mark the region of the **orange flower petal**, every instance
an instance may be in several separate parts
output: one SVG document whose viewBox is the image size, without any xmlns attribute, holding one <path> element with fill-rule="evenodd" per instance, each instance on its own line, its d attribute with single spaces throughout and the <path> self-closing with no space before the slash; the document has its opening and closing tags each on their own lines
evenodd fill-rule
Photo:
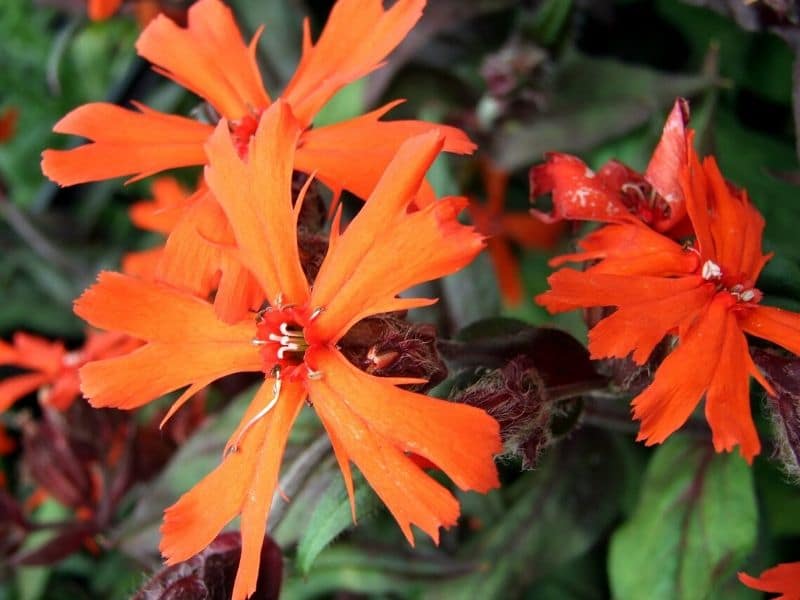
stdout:
<svg viewBox="0 0 800 600">
<path fill-rule="evenodd" d="M 683 192 L 679 180 L 678 174 L 687 162 L 687 131 L 686 126 L 689 120 L 689 111 L 688 102 L 684 99 L 678 97 L 666 121 L 660 141 L 654 151 L 645 173 L 645 178 L 666 202 L 670 208 L 669 218 L 657 221 L 656 226 L 659 231 L 666 231 L 674 226 L 686 216 L 686 207 Z"/>
<path fill-rule="evenodd" d="M 679 180 L 686 203 L 686 208 L 694 230 L 694 235 L 697 240 L 697 246 L 704 257 L 717 262 L 713 238 L 711 232 L 711 220 L 709 198 L 705 174 L 696 152 L 693 147 L 694 131 L 689 130 L 687 144 L 687 163 L 679 174 Z"/>
<path fill-rule="evenodd" d="M 550 261 L 551 266 L 558 266 L 567 262 L 579 262 L 602 259 L 601 263 L 591 266 L 590 271 L 598 273 L 663 276 L 684 275 L 694 273 L 699 265 L 699 258 L 696 253 L 685 250 L 680 244 L 640 223 L 618 225 L 607 225 L 589 234 L 579 244 L 582 252 L 556 257 Z"/>
<path fill-rule="evenodd" d="M 400 102 L 396 101 L 364 115 L 332 125 L 306 130 L 301 137 L 295 160 L 295 168 L 307 173 L 315 173 L 318 179 L 333 190 L 336 196 L 344 188 L 364 200 L 371 194 L 381 176 L 403 142 L 412 137 L 437 129 L 444 137 L 444 151 L 467 155 L 474 151 L 475 146 L 463 132 L 457 128 L 419 121 L 381 121 L 377 120 Z M 430 202 L 420 202 L 420 207 Z M 351 167 L 358 164 L 357 170 Z"/>
<path fill-rule="evenodd" d="M 318 406 L 317 397 L 322 396 L 326 402 L 336 402 L 346 407 L 358 418 L 368 425 L 372 432 L 383 437 L 405 452 L 410 452 L 426 458 L 443 470 L 461 489 L 485 492 L 499 485 L 492 458 L 503 451 L 497 422 L 484 412 L 469 406 L 432 398 L 395 387 L 394 382 L 367 374 L 353 366 L 336 350 L 316 347 L 308 351 L 307 362 L 324 375 L 320 380 L 308 380 L 307 386 L 314 405 Z M 470 440 L 468 444 L 454 443 L 454 439 Z"/>
<path fill-rule="evenodd" d="M 264 88 L 255 58 L 255 39 L 250 48 L 244 44 L 230 8 L 218 0 L 199 0 L 188 9 L 188 28 L 182 28 L 165 16 L 161 15 L 151 21 L 141 34 L 136 44 L 137 52 L 144 58 L 158 67 L 158 71 L 208 101 L 225 117 L 231 120 L 241 119 L 252 110 L 269 106 L 270 100 Z"/>
<path fill-rule="evenodd" d="M 782 563 L 761 573 L 759 577 L 755 578 L 742 572 L 738 574 L 739 580 L 748 587 L 758 590 L 772 593 L 783 594 L 774 600 L 800 600 L 800 562 Z"/>
<path fill-rule="evenodd" d="M 624 305 L 611 315 L 598 323 L 589 333 L 589 346 L 592 358 L 596 359 L 612 357 L 625 358 L 631 353 L 634 361 L 639 364 L 644 364 L 657 344 L 671 331 L 700 311 L 712 299 L 714 292 L 713 286 L 700 284 L 694 287 L 678 291 L 671 295 L 632 305 Z"/>
<path fill-rule="evenodd" d="M 132 205 L 129 210 L 129 217 L 136 226 L 142 229 L 166 234 L 170 233 L 182 216 L 187 208 L 195 199 L 195 195 L 188 194 L 177 180 L 172 177 L 159 177 L 153 181 L 151 186 L 153 197 L 152 201 L 141 201 Z"/>
<path fill-rule="evenodd" d="M 315 408 L 332 438 L 336 440 L 337 456 L 342 463 L 345 456 L 353 461 L 396 519 L 409 542 L 414 544 L 410 524 L 415 524 L 438 542 L 438 527 L 454 525 L 459 513 L 458 502 L 447 490 L 423 472 L 405 452 L 413 452 L 429 459 L 440 467 L 462 488 L 485 491 L 499 485 L 492 457 L 502 449 L 497 422 L 480 411 L 461 405 L 455 405 L 398 389 L 391 384 L 357 370 L 334 350 L 315 349 L 307 360 L 323 373 L 322 379 L 310 380 L 306 384 Z M 469 444 L 453 443 L 454 436 L 469 440 Z M 385 402 L 376 402 L 375 398 L 386 398 Z"/>
<path fill-rule="evenodd" d="M 405 37 L 421 16 L 426 0 L 398 0 L 388 10 L 384 10 L 382 0 L 339 0 L 333 7 L 320 37 L 316 44 L 311 43 L 308 20 L 304 24 L 303 55 L 294 75 L 283 93 L 283 97 L 292 107 L 293 112 L 303 126 L 308 126 L 317 112 L 340 88 L 380 67 L 383 60 Z"/>
<path fill-rule="evenodd" d="M 61 411 L 66 410 L 80 395 L 80 383 L 77 369 L 71 369 L 62 373 L 52 384 L 49 388 L 41 390 L 40 395 L 40 402 Z"/>
<path fill-rule="evenodd" d="M 51 376 L 39 373 L 29 373 L 16 376 L 10 377 L 0 381 L 0 411 L 5 411 L 18 400 L 43 386 L 51 380 Z"/>
<path fill-rule="evenodd" d="M 235 325 L 229 325 L 221 322 L 216 317 L 209 303 L 165 285 L 143 281 L 114 272 L 102 272 L 98 278 L 98 282 L 87 290 L 75 303 L 76 314 L 97 328 L 124 332 L 131 336 L 144 340 L 177 343 L 237 343 L 254 338 L 255 323 L 249 319 Z"/>
<path fill-rule="evenodd" d="M 536 209 L 530 209 L 532 214 L 545 223 L 551 223 L 562 220 L 586 220 L 608 222 L 635 220 L 618 197 L 617 191 L 608 188 L 601 179 L 582 161 L 576 157 L 560 153 L 547 153 L 547 162 L 531 169 L 530 174 L 531 202 L 535 202 L 536 197 L 552 193 L 552 213 L 545 213 Z"/>
<path fill-rule="evenodd" d="M 565 228 L 565 223 L 547 224 L 526 213 L 505 213 L 500 218 L 500 226 L 506 236 L 524 248 L 550 249 L 560 240 Z"/>
<path fill-rule="evenodd" d="M 642 393 L 633 400 L 634 418 L 642 421 L 638 440 L 645 440 L 647 445 L 661 443 L 685 423 L 714 379 L 722 354 L 720 350 L 725 340 L 728 323 L 729 300 L 723 297 L 711 302 L 706 311 L 699 316 L 695 326 L 689 329 L 678 345 L 657 369 L 653 383 Z"/>
<path fill-rule="evenodd" d="M 581 271 L 565 268 L 551 275 L 548 280 L 551 289 L 535 298 L 536 302 L 545 307 L 552 313 L 561 312 L 581 307 L 602 306 L 622 306 L 654 301 L 691 289 L 695 289 L 705 282 L 698 276 L 689 276 L 672 279 L 640 275 L 636 276 L 597 273 L 590 271 Z"/>
<path fill-rule="evenodd" d="M 443 140 L 435 131 L 406 141 L 387 169 L 370 198 L 343 235 L 339 235 L 337 221 L 333 226 L 330 246 L 315 282 L 310 303 L 312 308 L 325 307 L 324 312 L 306 328 L 307 340 L 335 341 L 360 318 L 383 311 L 397 303 L 395 296 L 401 291 L 419 283 L 446 275 L 466 265 L 483 247 L 482 239 L 472 228 L 460 225 L 455 217 L 468 201 L 462 198 L 445 198 L 413 213 L 406 212 L 426 171 L 440 150 Z"/>
<path fill-rule="evenodd" d="M 725 327 L 722 345 L 712 350 L 719 353 L 720 359 L 706 394 L 705 412 L 706 418 L 712 430 L 714 447 L 717 452 L 733 450 L 734 446 L 739 445 L 742 456 L 750 463 L 760 450 L 760 442 L 752 418 L 750 407 L 749 382 L 750 374 L 757 369 L 751 359 L 747 342 L 733 314 L 729 311 L 725 318 Z"/>
<path fill-rule="evenodd" d="M 300 132 L 287 105 L 279 100 L 263 114 L 256 134 L 251 139 L 246 162 L 240 158 L 225 122 L 220 123 L 207 145 L 207 152 L 211 163 L 206 169 L 206 180 L 226 214 L 241 252 L 239 257 L 257 279 L 271 304 L 304 304 L 308 297 L 309 287 L 300 263 L 296 229 L 297 212 L 292 208 L 291 181 L 295 146 Z"/>
<path fill-rule="evenodd" d="M 739 326 L 747 333 L 773 342 L 785 348 L 795 354 L 800 356 L 800 314 L 774 307 L 759 305 L 738 313 Z"/>
<path fill-rule="evenodd" d="M 81 369 L 82 390 L 95 406 L 136 407 L 171 391 L 193 384 L 201 388 L 218 378 L 231 373 L 262 370 L 261 357 L 251 343 L 255 333 L 255 323 L 250 319 L 235 325 L 227 325 L 217 318 L 211 305 L 192 296 L 162 285 L 138 280 L 119 274 L 105 272 L 100 275 L 98 283 L 85 292 L 76 302 L 74 312 L 96 327 L 121 331 L 150 343 L 127 355 L 89 363 Z"/>
<path fill-rule="evenodd" d="M 514 255 L 508 243 L 501 238 L 488 238 L 487 243 L 487 250 L 494 267 L 502 297 L 508 304 L 517 305 L 523 300 L 523 289 L 521 281 L 521 275 L 517 259 Z"/>
<path fill-rule="evenodd" d="M 62 369 L 64 357 L 67 353 L 62 342 L 55 342 L 23 332 L 16 332 L 13 337 L 13 345 L 9 345 L 4 342 L 0 341 L 0 364 L 12 365 L 55 375 Z"/>
<path fill-rule="evenodd" d="M 124 254 L 121 260 L 121 269 L 124 274 L 130 275 L 140 279 L 153 280 L 158 266 L 163 256 L 163 247 L 157 247 L 149 250 L 135 252 L 131 252 Z"/>
<path fill-rule="evenodd" d="M 161 260 L 156 271 L 156 279 L 202 298 L 209 298 L 216 289 L 214 308 L 218 316 L 227 323 L 234 323 L 246 317 L 251 310 L 257 310 L 263 302 L 264 296 L 257 281 L 236 257 L 235 239 L 222 209 L 212 195 L 206 191 L 187 210 L 168 237 Z"/>
<path fill-rule="evenodd" d="M 238 450 L 228 452 L 220 465 L 179 499 L 177 503 L 166 510 L 160 548 L 169 565 L 186 560 L 206 547 L 227 524 L 240 513 L 246 495 L 252 485 L 254 473 L 258 464 L 260 452 L 265 443 L 267 432 L 277 411 L 268 414 L 251 425 L 246 436 L 239 437 L 239 432 L 243 426 L 251 421 L 272 399 L 272 382 L 268 381 L 260 387 L 242 418 L 240 426 L 231 437 L 231 443 L 238 442 Z M 297 387 L 285 386 L 283 395 L 279 403 L 286 404 L 289 390 Z"/>
<path fill-rule="evenodd" d="M 138 112 L 105 103 L 90 103 L 71 111 L 54 126 L 55 132 L 77 135 L 91 139 L 91 143 L 69 150 L 45 150 L 42 155 L 42 171 L 50 179 L 61 185 L 71 185 L 127 175 L 135 175 L 134 179 L 142 178 L 166 169 L 202 164 L 206 161 L 202 145 L 212 131 L 212 127 L 187 118 L 165 114 L 137 104 Z"/>
<path fill-rule="evenodd" d="M 286 384 L 280 398 L 273 411 L 259 451 L 258 461 L 247 492 L 244 497 L 241 512 L 242 552 L 233 589 L 232 600 L 244 600 L 254 592 L 257 584 L 261 550 L 273 494 L 277 486 L 280 464 L 291 428 L 303 405 L 306 393 L 301 385 Z"/>
</svg>

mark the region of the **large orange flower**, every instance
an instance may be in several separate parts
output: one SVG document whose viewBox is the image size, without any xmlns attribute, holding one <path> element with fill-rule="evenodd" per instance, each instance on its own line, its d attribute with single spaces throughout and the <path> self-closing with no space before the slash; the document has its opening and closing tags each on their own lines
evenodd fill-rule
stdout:
<svg viewBox="0 0 800 600">
<path fill-rule="evenodd" d="M 765 571 L 757 578 L 748 575 L 742 572 L 738 575 L 741 582 L 754 589 L 761 591 L 780 594 L 775 600 L 800 600 L 800 562 L 793 563 L 783 563 Z"/>
<path fill-rule="evenodd" d="M 795 353 L 800 353 L 800 315 L 761 304 L 762 294 L 755 286 L 761 269 L 771 256 L 761 254 L 763 218 L 744 193 L 726 182 L 712 157 L 700 162 L 692 146 L 693 135 L 687 136 L 686 161 L 679 169 L 678 178 L 695 239 L 694 245 L 683 245 L 635 220 L 607 226 L 590 235 L 581 252 L 562 259 L 580 261 L 593 260 L 600 261 L 583 272 L 565 268 L 549 277 L 551 289 L 536 299 L 552 312 L 595 306 L 614 306 L 618 309 L 589 331 L 589 347 L 594 358 L 631 356 L 642 365 L 659 342 L 669 334 L 677 335 L 678 344 L 657 370 L 652 384 L 632 402 L 634 417 L 642 421 L 639 438 L 650 444 L 662 442 L 685 422 L 705 395 L 705 413 L 713 433 L 713 444 L 718 451 L 732 449 L 736 444 L 748 462 L 760 451 L 760 443 L 751 417 L 748 388 L 751 374 L 770 392 L 771 388 L 751 360 L 745 332 L 774 342 Z"/>
<path fill-rule="evenodd" d="M 365 199 L 399 146 L 406 138 L 438 127 L 445 134 L 445 150 L 469 154 L 475 146 L 460 130 L 418 121 L 379 121 L 397 102 L 343 123 L 311 129 L 313 118 L 340 88 L 380 67 L 386 56 L 399 44 L 420 17 L 426 0 L 400 0 L 384 11 L 381 0 L 341 0 L 333 7 L 327 24 L 316 44 L 311 43 L 309 24 L 305 23 L 302 57 L 295 74 L 281 95 L 304 128 L 298 142 L 295 168 L 307 173 L 316 172 L 318 178 L 337 192 L 344 188 Z M 272 102 L 262 83 L 255 57 L 258 34 L 245 46 L 231 12 L 220 0 L 200 0 L 188 10 L 188 27 L 182 28 L 161 14 L 143 30 L 136 45 L 139 54 L 155 65 L 156 70 L 205 99 L 217 115 L 226 118 L 238 146 L 245 148 L 262 112 Z M 92 103 L 73 110 L 54 126 L 56 132 L 87 137 L 91 143 L 66 151 L 48 150 L 43 153 L 42 169 L 48 177 L 62 186 L 126 175 L 141 178 L 170 168 L 206 164 L 203 147 L 215 126 L 193 119 L 161 113 L 138 103 L 130 110 L 106 103 Z M 424 197 L 432 198 L 430 190 L 426 187 Z"/>
<path fill-rule="evenodd" d="M 138 346 L 138 342 L 125 335 L 116 333 L 101 333 L 89 331 L 85 345 L 81 348 L 71 351 L 67 350 L 62 342 L 55 342 L 23 332 L 16 332 L 10 345 L 0 340 L 0 364 L 20 367 L 31 372 L 9 377 L 0 382 L 0 411 L 6 410 L 16 401 L 30 393 L 38 390 L 41 401 L 60 410 L 68 408 L 76 398 L 80 396 L 78 369 L 89 361 L 125 354 Z"/>
<path fill-rule="evenodd" d="M 444 141 L 439 132 L 428 132 L 403 144 L 364 207 L 342 234 L 338 215 L 334 220 L 328 252 L 311 289 L 299 260 L 296 225 L 301 203 L 293 207 L 290 193 L 294 150 L 301 131 L 287 105 L 280 100 L 264 112 L 244 160 L 226 123 L 222 121 L 209 141 L 206 179 L 232 226 L 240 258 L 258 280 L 270 307 L 231 325 L 218 319 L 210 303 L 167 286 L 108 272 L 76 302 L 76 313 L 98 327 L 127 333 L 147 343 L 129 356 L 92 363 L 81 370 L 84 391 L 94 405 L 133 408 L 171 391 L 189 386 L 173 406 L 172 413 L 192 394 L 223 375 L 246 371 L 264 372 L 265 380 L 228 443 L 229 452 L 219 467 L 166 511 L 161 549 L 170 564 L 184 560 L 203 549 L 231 519 L 241 514 L 243 549 L 233 597 L 238 600 L 251 594 L 256 584 L 259 553 L 288 433 L 306 398 L 311 401 L 329 435 L 352 502 L 353 492 L 350 463 L 356 464 L 412 542 L 411 524 L 416 524 L 436 541 L 439 527 L 453 525 L 459 515 L 459 504 L 447 489 L 425 474 L 409 454 L 420 456 L 440 467 L 460 488 L 484 491 L 499 485 L 492 457 L 502 450 L 497 423 L 480 410 L 416 394 L 396 387 L 416 380 L 374 377 L 357 369 L 337 350 L 337 343 L 353 324 L 370 315 L 431 304 L 429 299 L 395 297 L 409 286 L 450 273 L 466 265 L 482 248 L 482 238 L 454 218 L 467 202 L 461 198 L 445 198 L 413 213 L 407 210 Z"/>
</svg>

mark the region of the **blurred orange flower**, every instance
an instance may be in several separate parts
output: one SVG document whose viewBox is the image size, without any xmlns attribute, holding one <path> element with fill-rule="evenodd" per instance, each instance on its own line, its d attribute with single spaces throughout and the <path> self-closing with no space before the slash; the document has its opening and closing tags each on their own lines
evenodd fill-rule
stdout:
<svg viewBox="0 0 800 600">
<path fill-rule="evenodd" d="M 495 165 L 487 158 L 481 162 L 481 170 L 487 194 L 487 202 L 483 203 L 473 200 L 469 202 L 468 210 L 477 230 L 487 237 L 487 249 L 495 269 L 501 293 L 505 301 L 510 304 L 519 304 L 523 298 L 520 269 L 511 244 L 514 243 L 524 248 L 550 249 L 556 244 L 564 229 L 563 224 L 545 223 L 527 213 L 506 212 L 505 206 L 509 174 Z"/>
<path fill-rule="evenodd" d="M 81 349 L 67 351 L 62 342 L 53 342 L 40 337 L 21 332 L 15 333 L 11 345 L 0 340 L 0 365 L 8 365 L 22 368 L 32 372 L 6 378 L 0 381 L 0 411 L 6 410 L 17 400 L 38 389 L 40 401 L 59 410 L 66 410 L 80 394 L 78 369 L 88 361 L 123 355 L 140 344 L 124 334 L 112 333 L 101 333 L 89 331 L 85 345 Z"/>
<path fill-rule="evenodd" d="M 339 351 L 336 344 L 355 323 L 370 315 L 428 305 L 434 300 L 395 297 L 402 290 L 460 269 L 482 249 L 482 237 L 455 219 L 467 202 L 462 198 L 445 198 L 414 212 L 408 212 L 429 167 L 445 143 L 436 130 L 404 142 L 364 207 L 342 234 L 338 212 L 331 229 L 328 252 L 311 289 L 299 260 L 296 225 L 303 198 L 292 206 L 291 183 L 295 149 L 302 130 L 285 102 L 279 100 L 263 113 L 243 159 L 226 121 L 220 123 L 209 142 L 206 180 L 230 222 L 241 259 L 259 282 L 270 307 L 231 325 L 217 319 L 211 304 L 170 287 L 108 272 L 76 302 L 76 313 L 97 327 L 125 332 L 147 343 L 129 356 L 89 363 L 81 371 L 83 389 L 94 406 L 134 408 L 171 391 L 189 386 L 172 407 L 168 417 L 196 392 L 221 376 L 242 371 L 263 372 L 266 378 L 230 439 L 223 463 L 166 512 L 161 548 L 170 565 L 186 559 L 205 548 L 228 522 L 240 514 L 244 548 L 232 598 L 240 600 L 255 590 L 260 551 L 286 440 L 305 399 L 309 399 L 327 430 L 354 509 L 350 462 L 355 463 L 413 544 L 412 523 L 438 541 L 438 527 L 454 525 L 459 514 L 459 503 L 447 489 L 426 474 L 408 454 L 419 455 L 441 468 L 460 488 L 485 491 L 499 485 L 492 457 L 502 449 L 497 422 L 478 409 L 434 399 L 396 387 L 418 379 L 375 377 L 357 369 Z"/>
</svg>

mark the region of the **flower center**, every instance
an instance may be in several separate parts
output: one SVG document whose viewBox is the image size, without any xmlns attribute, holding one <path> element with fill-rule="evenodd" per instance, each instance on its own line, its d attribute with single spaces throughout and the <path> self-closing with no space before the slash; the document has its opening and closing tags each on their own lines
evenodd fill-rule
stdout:
<svg viewBox="0 0 800 600">
<path fill-rule="evenodd" d="M 635 214 L 643 222 L 648 225 L 653 225 L 657 222 L 668 219 L 671 212 L 670 206 L 655 190 L 649 183 L 643 180 L 637 181 L 630 181 L 623 184 L 620 189 L 620 194 L 622 201 L 631 213 Z"/>
<path fill-rule="evenodd" d="M 270 309 L 260 312 L 257 323 L 257 337 L 252 342 L 259 347 L 264 363 L 264 373 L 270 373 L 276 366 L 286 372 L 302 364 L 305 353 L 309 346 L 305 338 L 303 324 L 307 320 L 296 308 L 290 308 Z"/>
<path fill-rule="evenodd" d="M 702 265 L 700 274 L 703 279 L 710 282 L 716 282 L 718 291 L 725 291 L 729 293 L 737 303 L 750 303 L 757 304 L 761 300 L 763 296 L 762 292 L 753 286 L 747 283 L 736 283 L 732 284 L 724 282 L 726 278 L 720 265 L 711 260 L 706 260 Z"/>
</svg>

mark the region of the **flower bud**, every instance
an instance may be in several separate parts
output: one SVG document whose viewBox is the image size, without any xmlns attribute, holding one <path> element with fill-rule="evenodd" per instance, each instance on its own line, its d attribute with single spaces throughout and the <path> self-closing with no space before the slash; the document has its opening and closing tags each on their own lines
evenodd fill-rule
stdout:
<svg viewBox="0 0 800 600">
<path fill-rule="evenodd" d="M 207 548 L 190 559 L 181 563 L 164 568 L 145 584 L 132 600 L 227 600 L 231 597 L 235 577 L 241 554 L 241 535 L 237 532 L 226 532 L 219 535 Z M 261 561 L 257 586 L 251 598 L 262 600 L 271 600 L 279 597 L 282 574 L 282 557 L 280 549 L 269 537 L 265 537 L 261 553 Z"/>
<path fill-rule="evenodd" d="M 546 388 L 532 361 L 527 357 L 521 355 L 514 358 L 503 367 L 490 371 L 464 390 L 457 393 L 453 400 L 482 409 L 498 421 L 503 442 L 507 454 L 521 457 L 523 469 L 533 468 L 541 452 L 551 441 L 550 423 L 554 405 L 548 396 Z"/>
<path fill-rule="evenodd" d="M 755 363 L 765 376 L 776 392 L 776 396 L 767 396 L 766 406 L 771 417 L 776 444 L 776 454 L 787 474 L 796 480 L 800 480 L 800 358 L 793 356 L 785 356 L 771 350 L 761 349 L 752 349 L 751 354 Z"/>
<path fill-rule="evenodd" d="M 365 318 L 352 327 L 340 342 L 341 351 L 350 362 L 365 372 L 378 376 L 395 377 L 407 377 L 425 379 L 427 383 L 407 386 L 411 391 L 424 392 L 444 380 L 447 375 L 447 369 L 436 347 L 437 336 L 435 326 L 428 324 L 409 323 L 400 313 L 387 313 Z"/>
</svg>

